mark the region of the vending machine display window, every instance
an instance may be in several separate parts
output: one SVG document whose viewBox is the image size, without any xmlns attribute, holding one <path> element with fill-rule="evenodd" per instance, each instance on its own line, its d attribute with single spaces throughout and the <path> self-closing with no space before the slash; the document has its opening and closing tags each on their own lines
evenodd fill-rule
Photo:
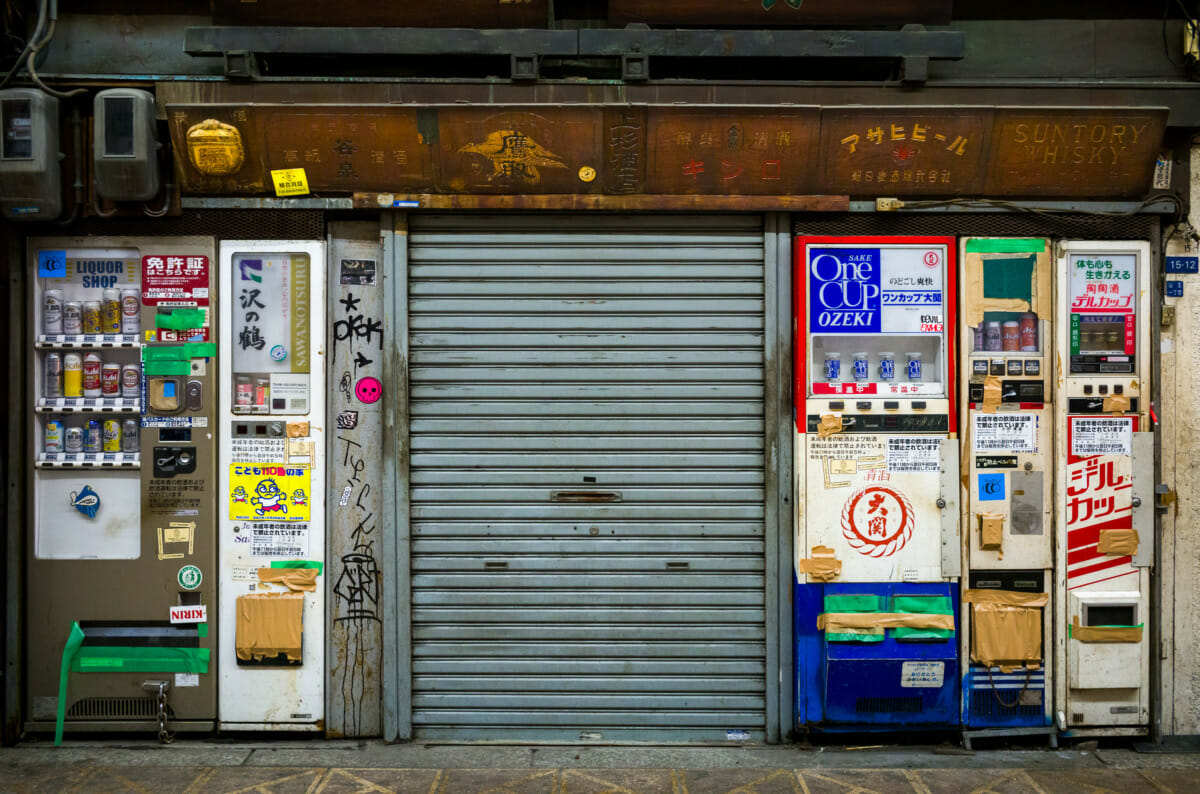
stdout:
<svg viewBox="0 0 1200 794">
<path fill-rule="evenodd" d="M 312 316 L 309 295 L 311 284 L 311 262 L 305 253 L 234 253 L 232 261 L 234 288 L 232 310 L 232 412 L 236 414 L 304 414 L 310 412 L 311 326 Z"/>
<path fill-rule="evenodd" d="M 1137 258 L 1135 254 L 1113 253 L 1099 254 L 1073 253 L 1068 256 L 1068 295 L 1070 363 L 1070 373 L 1135 373 L 1137 277 Z"/>
</svg>

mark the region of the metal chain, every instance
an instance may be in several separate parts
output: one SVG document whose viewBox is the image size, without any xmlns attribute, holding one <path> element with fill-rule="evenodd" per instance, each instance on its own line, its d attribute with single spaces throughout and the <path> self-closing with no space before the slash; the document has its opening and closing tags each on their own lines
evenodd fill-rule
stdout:
<svg viewBox="0 0 1200 794">
<path fill-rule="evenodd" d="M 157 709 L 158 731 L 158 739 L 161 744 L 170 744 L 175 738 L 173 733 L 168 732 L 166 725 L 167 719 L 167 715 L 166 682 L 159 682 L 157 692 Z"/>
</svg>

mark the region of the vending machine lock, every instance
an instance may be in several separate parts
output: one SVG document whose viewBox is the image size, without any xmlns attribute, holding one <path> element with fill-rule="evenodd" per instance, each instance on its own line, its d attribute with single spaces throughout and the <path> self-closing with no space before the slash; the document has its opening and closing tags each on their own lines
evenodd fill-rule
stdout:
<svg viewBox="0 0 1200 794">
<path fill-rule="evenodd" d="M 178 475 L 192 473 L 196 468 L 196 447 L 167 447 L 155 446 L 154 451 L 154 476 L 170 478 Z"/>
</svg>

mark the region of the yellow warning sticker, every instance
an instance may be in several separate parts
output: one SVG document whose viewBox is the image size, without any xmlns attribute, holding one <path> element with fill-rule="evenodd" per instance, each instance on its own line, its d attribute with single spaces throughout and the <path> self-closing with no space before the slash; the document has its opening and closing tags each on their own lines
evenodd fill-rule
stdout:
<svg viewBox="0 0 1200 794">
<path fill-rule="evenodd" d="M 272 170 L 271 174 L 274 185 L 276 196 L 282 197 L 309 194 L 309 189 L 306 174 L 303 168 Z"/>
</svg>

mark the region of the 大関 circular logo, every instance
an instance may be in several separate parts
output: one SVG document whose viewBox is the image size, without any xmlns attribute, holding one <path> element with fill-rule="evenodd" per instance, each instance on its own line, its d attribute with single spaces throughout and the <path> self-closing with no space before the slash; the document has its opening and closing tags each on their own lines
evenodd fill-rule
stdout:
<svg viewBox="0 0 1200 794">
<path fill-rule="evenodd" d="M 876 485 L 870 485 L 858 490 L 847 499 L 842 511 L 841 522 L 843 534 L 849 545 L 861 554 L 877 558 L 891 556 L 904 547 L 912 534 L 914 526 L 914 515 L 912 505 L 906 496 L 892 488 Z"/>
</svg>

